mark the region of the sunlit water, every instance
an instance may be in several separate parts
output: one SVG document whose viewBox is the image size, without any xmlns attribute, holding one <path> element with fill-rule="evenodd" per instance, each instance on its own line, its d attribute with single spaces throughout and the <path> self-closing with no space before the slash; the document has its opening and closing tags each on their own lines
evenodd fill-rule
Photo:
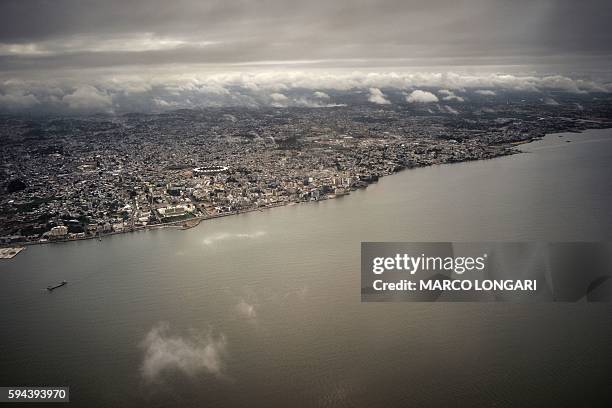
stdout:
<svg viewBox="0 0 612 408">
<path fill-rule="evenodd" d="M 597 130 L 579 134 L 553 135 L 522 147 L 524 154 L 484 161 L 430 167 L 400 172 L 350 196 L 318 203 L 291 206 L 208 221 L 191 230 L 155 230 L 86 241 L 31 247 L 13 259 L 0 261 L 0 385 L 69 385 L 74 406 L 243 406 L 353 406 L 374 407 L 438 405 L 487 406 L 597 405 L 593 402 L 612 397 L 609 378 L 612 371 L 612 309 L 610 305 L 564 304 L 360 304 L 359 242 L 363 241 L 612 240 L 612 130 Z M 68 285 L 48 294 L 44 287 L 68 279 Z"/>
</svg>

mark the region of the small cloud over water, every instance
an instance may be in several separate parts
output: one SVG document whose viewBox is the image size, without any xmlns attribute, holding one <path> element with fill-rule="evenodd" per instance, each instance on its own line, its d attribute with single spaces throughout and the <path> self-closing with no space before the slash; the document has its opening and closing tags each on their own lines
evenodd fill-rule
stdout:
<svg viewBox="0 0 612 408">
<path fill-rule="evenodd" d="M 187 376 L 194 376 L 202 373 L 216 375 L 220 375 L 223 370 L 227 342 L 225 336 L 221 334 L 214 336 L 212 332 L 199 332 L 193 331 L 184 336 L 172 334 L 168 323 L 159 323 L 150 330 L 140 345 L 145 351 L 144 358 L 141 368 L 141 374 L 146 382 L 155 382 L 161 380 L 164 374 L 171 372 L 177 372 Z"/>
<path fill-rule="evenodd" d="M 222 241 L 240 239 L 254 239 L 262 237 L 267 234 L 263 231 L 259 231 L 252 233 L 222 233 L 211 236 L 204 239 L 203 242 L 206 245 L 211 245 L 217 242 Z"/>
<path fill-rule="evenodd" d="M 236 310 L 239 316 L 246 319 L 253 320 L 257 318 L 256 306 L 247 302 L 243 299 L 236 305 Z"/>
</svg>

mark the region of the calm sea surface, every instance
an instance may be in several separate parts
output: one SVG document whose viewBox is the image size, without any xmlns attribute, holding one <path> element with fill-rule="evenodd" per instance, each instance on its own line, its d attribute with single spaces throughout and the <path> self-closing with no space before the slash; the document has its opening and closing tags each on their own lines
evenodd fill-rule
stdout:
<svg viewBox="0 0 612 408">
<path fill-rule="evenodd" d="M 154 230 L 86 241 L 30 247 L 12 260 L 0 260 L 0 385 L 70 385 L 72 406 L 165 406 L 208 407 L 335 406 L 374 407 L 438 405 L 449 406 L 597 406 L 600 401 L 612 399 L 612 306 L 608 304 L 464 304 L 412 303 L 360 304 L 360 241 L 612 240 L 612 130 L 594 130 L 579 134 L 550 135 L 542 140 L 521 147 L 527 153 L 491 160 L 430 167 L 400 172 L 349 196 L 324 202 L 284 207 L 208 221 L 191 230 Z M 65 279 L 70 284 L 49 294 L 44 288 Z"/>
</svg>

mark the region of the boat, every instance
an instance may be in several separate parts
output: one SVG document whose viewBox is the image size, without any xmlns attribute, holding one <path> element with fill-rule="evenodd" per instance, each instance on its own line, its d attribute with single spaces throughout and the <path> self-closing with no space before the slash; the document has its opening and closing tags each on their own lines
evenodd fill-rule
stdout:
<svg viewBox="0 0 612 408">
<path fill-rule="evenodd" d="M 67 284 L 68 282 L 64 280 L 60 283 L 56 285 L 52 286 L 48 286 L 47 289 L 50 292 L 54 290 Z"/>
</svg>

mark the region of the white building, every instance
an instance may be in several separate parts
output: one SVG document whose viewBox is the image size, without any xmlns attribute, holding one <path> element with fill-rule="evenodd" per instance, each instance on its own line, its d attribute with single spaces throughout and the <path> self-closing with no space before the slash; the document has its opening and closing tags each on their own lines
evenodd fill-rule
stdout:
<svg viewBox="0 0 612 408">
<path fill-rule="evenodd" d="M 179 205 L 163 207 L 158 209 L 157 210 L 161 217 L 171 217 L 184 215 L 184 214 L 193 212 L 195 208 L 192 204 L 179 204 Z"/>
<path fill-rule="evenodd" d="M 50 236 L 56 238 L 65 237 L 68 233 L 68 228 L 65 226 L 56 226 L 50 229 Z"/>
</svg>

